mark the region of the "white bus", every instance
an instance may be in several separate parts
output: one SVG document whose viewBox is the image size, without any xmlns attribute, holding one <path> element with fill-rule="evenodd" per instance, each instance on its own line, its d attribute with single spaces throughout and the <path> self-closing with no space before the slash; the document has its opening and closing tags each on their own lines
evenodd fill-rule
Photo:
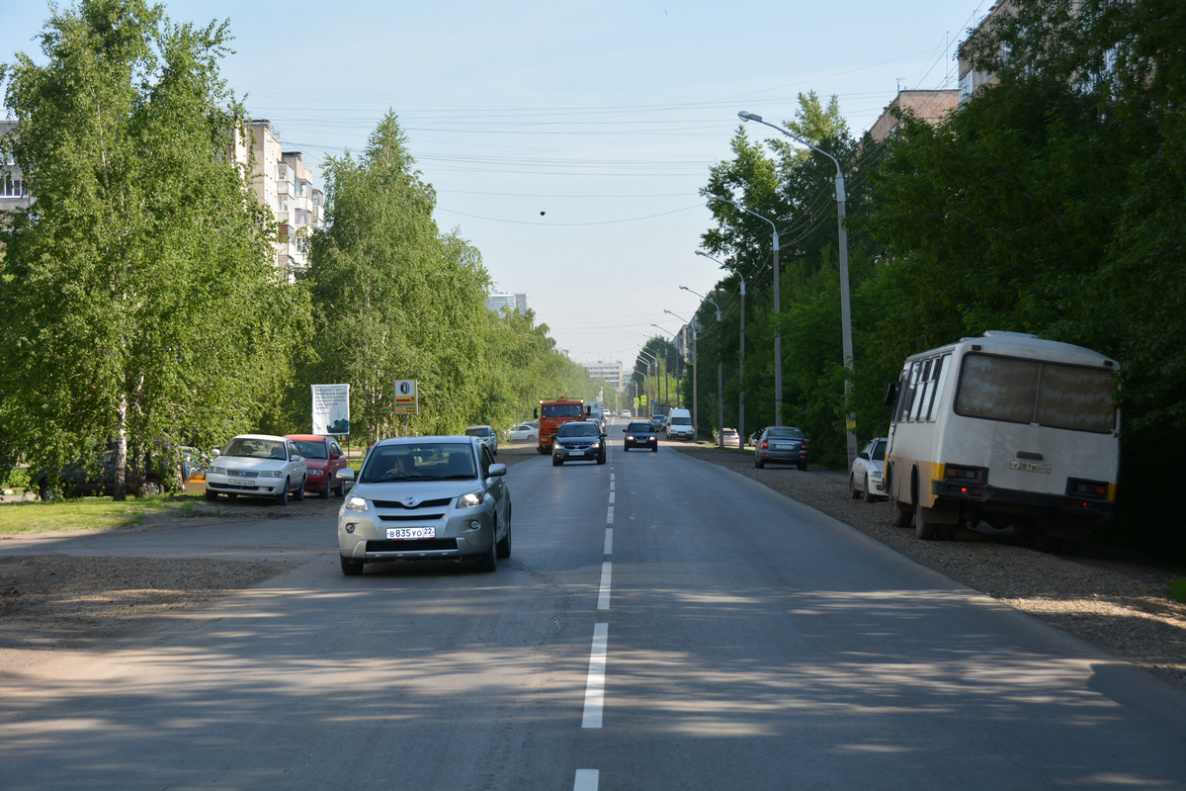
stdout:
<svg viewBox="0 0 1186 791">
<path fill-rule="evenodd" d="M 908 358 L 898 383 L 885 464 L 886 490 L 896 526 L 907 527 L 912 520 L 920 539 L 952 539 L 960 524 L 985 522 L 998 529 L 1012 526 L 1019 535 L 1037 537 L 1045 548 L 1057 551 L 1080 535 L 1085 524 L 1110 517 L 1114 512 L 1120 453 L 1119 414 L 1114 403 L 1114 379 L 1119 364 L 1092 350 L 1019 333 L 986 332 L 984 337 L 970 338 Z"/>
</svg>

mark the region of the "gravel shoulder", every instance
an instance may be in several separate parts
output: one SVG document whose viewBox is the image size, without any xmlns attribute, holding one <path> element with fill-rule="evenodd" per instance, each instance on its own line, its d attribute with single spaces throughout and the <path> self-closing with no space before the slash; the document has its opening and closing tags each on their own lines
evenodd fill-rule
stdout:
<svg viewBox="0 0 1186 791">
<path fill-rule="evenodd" d="M 755 469 L 752 454 L 701 446 L 665 443 L 666 447 L 696 459 L 726 467 L 847 524 L 912 559 L 974 589 L 1069 632 L 1125 660 L 1146 669 L 1174 685 L 1186 689 L 1186 605 L 1171 598 L 1165 591 L 1176 574 L 1150 563 L 1087 546 L 1079 556 L 1052 555 L 1015 542 L 1009 534 L 961 529 L 955 542 L 919 541 L 912 530 L 892 527 L 887 504 L 849 499 L 845 473 L 815 470 L 799 471 L 788 465 Z"/>
<path fill-rule="evenodd" d="M 954 542 L 919 541 L 911 530 L 892 527 L 885 504 L 867 504 L 849 498 L 844 473 L 776 467 L 754 469 L 750 455 L 701 446 L 664 443 L 664 447 L 732 470 L 841 521 L 948 577 L 1067 631 L 1186 690 L 1186 607 L 1164 592 L 1175 574 L 1150 564 L 1092 552 L 1076 557 L 1050 555 L 1013 542 L 1007 537 L 962 529 Z M 6 541 L 0 540 L 0 671 L 33 659 L 39 652 L 101 647 L 133 638 L 239 590 L 255 586 L 291 568 L 289 563 L 140 558 L 94 558 L 55 554 L 14 556 L 5 552 Z M 308 499 L 279 508 L 253 502 L 212 504 L 185 518 L 187 524 L 336 515 L 341 501 Z M 534 445 L 502 446 L 496 460 L 509 466 L 537 457 Z M 122 530 L 151 530 L 163 522 L 149 523 Z"/>
</svg>

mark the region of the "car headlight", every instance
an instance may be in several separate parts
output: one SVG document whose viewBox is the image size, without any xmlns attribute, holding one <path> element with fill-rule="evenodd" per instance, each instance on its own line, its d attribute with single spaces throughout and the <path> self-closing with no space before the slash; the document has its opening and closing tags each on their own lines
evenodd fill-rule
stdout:
<svg viewBox="0 0 1186 791">
<path fill-rule="evenodd" d="M 225 467 L 215 465 L 210 468 L 210 473 L 214 474 L 225 475 L 227 471 Z"/>
<path fill-rule="evenodd" d="M 282 471 L 276 470 L 275 471 L 269 470 L 265 470 L 258 473 L 258 477 L 263 478 L 277 478 L 282 477 Z"/>
<path fill-rule="evenodd" d="M 634 441 L 635 437 L 632 435 L 627 435 L 626 439 L 632 441 Z"/>
<path fill-rule="evenodd" d="M 320 477 L 325 475 L 325 471 L 316 469 L 307 470 L 307 474 L 311 477 Z"/>
<path fill-rule="evenodd" d="M 484 492 L 480 491 L 476 491 L 461 495 L 458 499 L 457 504 L 457 508 L 471 508 L 476 507 L 482 504 L 484 497 Z"/>
<path fill-rule="evenodd" d="M 368 510 L 367 501 L 363 498 L 352 494 L 344 503 L 344 508 L 350 510 L 360 512 L 364 512 Z"/>
</svg>

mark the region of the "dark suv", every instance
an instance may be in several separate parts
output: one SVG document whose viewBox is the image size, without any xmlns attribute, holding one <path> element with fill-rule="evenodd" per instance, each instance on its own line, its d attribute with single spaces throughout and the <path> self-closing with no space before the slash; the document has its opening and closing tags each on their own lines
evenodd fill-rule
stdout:
<svg viewBox="0 0 1186 791">
<path fill-rule="evenodd" d="M 629 451 L 632 447 L 637 448 L 649 449 L 653 452 L 657 451 L 657 438 L 654 425 L 649 421 L 632 421 L 624 430 L 626 435 L 624 443 L 624 450 Z"/>
</svg>

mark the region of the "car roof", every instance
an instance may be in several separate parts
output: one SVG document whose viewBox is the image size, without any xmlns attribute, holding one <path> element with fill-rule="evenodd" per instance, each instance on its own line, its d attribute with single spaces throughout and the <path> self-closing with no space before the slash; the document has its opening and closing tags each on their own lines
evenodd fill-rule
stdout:
<svg viewBox="0 0 1186 791">
<path fill-rule="evenodd" d="M 240 434 L 232 438 L 232 442 L 235 439 L 244 439 L 265 440 L 282 442 L 286 441 L 288 437 L 276 435 L 252 434 Z"/>
<path fill-rule="evenodd" d="M 285 435 L 286 439 L 305 441 L 310 441 L 329 440 L 334 439 L 333 437 L 326 435 L 302 434 L 294 434 L 290 435 Z"/>
<path fill-rule="evenodd" d="M 431 435 L 427 436 L 394 437 L 381 440 L 373 447 L 407 444 L 420 444 L 441 442 L 462 443 L 473 445 L 480 444 L 480 440 L 476 437 L 465 435 Z"/>
</svg>

